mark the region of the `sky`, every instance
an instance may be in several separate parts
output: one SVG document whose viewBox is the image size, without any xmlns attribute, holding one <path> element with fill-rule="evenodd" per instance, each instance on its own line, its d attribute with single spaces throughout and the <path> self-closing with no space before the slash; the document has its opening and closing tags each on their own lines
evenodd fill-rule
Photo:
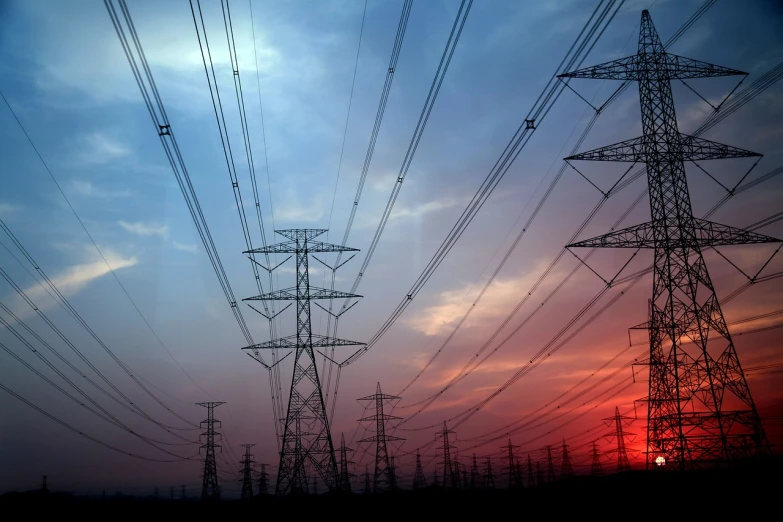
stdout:
<svg viewBox="0 0 783 522">
<path fill-rule="evenodd" d="M 0 281 L 0 300 L 16 317 L 2 311 L 0 383 L 77 430 L 122 450 L 116 452 L 70 430 L 6 393 L 0 394 L 0 492 L 37 487 L 45 474 L 52 489 L 94 494 L 104 490 L 140 494 L 186 485 L 188 494 L 199 494 L 198 424 L 207 414 L 196 402 L 225 401 L 216 411 L 223 437 L 218 463 L 227 496 L 236 495 L 241 444 L 252 444 L 256 462 L 278 465 L 268 371 L 240 350 L 246 343 L 226 301 L 165 156 L 104 5 L 100 2 L 7 1 L 0 2 L 0 89 L 51 172 L 51 177 L 6 104 L 0 104 L 0 218 L 123 366 L 127 372 L 33 279 L 31 267 L 5 234 L 1 235 L 0 267 L 88 361 L 157 423 L 133 414 L 84 382 L 98 377 L 5 280 Z M 407 440 L 394 446 L 404 483 L 412 481 L 415 450 L 420 448 L 428 477 L 439 465 L 436 434 L 441 424 L 491 394 L 553 338 L 606 283 L 582 266 L 560 289 L 557 285 L 581 262 L 566 254 L 533 292 L 532 287 L 603 195 L 574 171 L 567 170 L 480 302 L 472 304 L 536 206 L 593 113 L 575 93 L 565 91 L 452 251 L 392 328 L 361 359 L 341 370 L 331 436 L 351 443 L 356 474 L 372 461 L 374 447 L 355 442 L 370 433 L 356 420 L 370 413 L 356 399 L 382 390 L 402 397 L 388 406 L 405 421 L 393 434 Z M 341 242 L 366 156 L 403 2 L 390 0 L 352 0 L 321 2 L 252 1 L 234 1 L 230 5 L 266 241 L 284 241 L 275 228 L 325 228 L 327 242 Z M 427 264 L 519 126 L 597 4 L 594 0 L 496 1 L 474 3 L 392 214 L 357 291 L 364 298 L 340 320 L 338 337 L 365 342 L 375 334 Z M 646 351 L 645 333 L 627 329 L 646 320 L 652 280 L 649 275 L 631 288 L 610 288 L 592 312 L 620 294 L 617 302 L 455 430 L 460 460 L 474 454 L 499 459 L 508 436 L 486 443 L 487 434 L 527 415 L 548 414 L 510 437 L 523 458 L 542 459 L 544 446 L 568 443 L 578 470 L 590 465 L 589 445 L 594 439 L 605 453 L 614 444 L 604 420 L 618 409 L 627 417 L 632 464 L 642 466 L 644 439 L 646 377 L 643 366 L 621 368 Z M 128 7 L 236 299 L 257 295 L 243 236 L 188 2 L 136 0 Z M 366 182 L 347 244 L 361 252 L 337 272 L 336 289 L 350 290 L 393 188 L 461 2 L 414 1 Z M 746 71 L 747 85 L 783 60 L 782 9 L 772 0 L 744 3 L 718 1 L 672 47 L 669 52 Z M 773 85 L 703 137 L 765 154 L 747 180 L 775 170 L 783 159 L 783 84 Z M 664 42 L 702 3 L 698 1 L 627 0 L 584 62 L 586 66 L 634 54 L 641 10 L 648 8 Z M 201 4 L 246 211 L 255 214 L 220 1 L 203 0 Z M 757 272 L 779 245 L 730 246 L 721 251 L 737 268 L 711 250 L 705 256 L 719 299 L 730 294 Z M 737 85 L 738 77 L 695 80 L 673 86 L 680 131 L 690 133 L 707 117 L 715 106 Z M 781 278 L 754 285 L 722 308 L 734 334 L 780 323 L 779 314 L 731 326 L 731 322 L 778 311 L 783 297 Z M 641 135 L 638 89 L 634 86 L 603 112 L 579 150 L 587 150 Z M 745 227 L 780 211 L 783 180 L 778 176 L 729 200 L 711 219 L 733 226 Z M 781 373 L 748 370 L 748 382 L 777 453 L 783 443 Z M 44 354 L 59 371 L 81 384 L 102 407 L 179 458 L 174 457 L 103 421 L 35 375 L 9 352 L 63 388 L 70 388 L 32 349 Z M 735 337 L 735 345 L 745 369 L 783 362 L 780 332 L 774 329 Z M 604 234 L 645 187 L 643 177 L 606 202 L 578 239 Z M 726 194 L 721 186 L 691 164 L 688 177 L 694 215 L 701 216 Z M 491 337 L 528 291 L 532 295 L 485 350 L 492 357 L 421 411 L 422 402 L 441 390 Z M 704 163 L 711 177 L 731 187 L 754 165 L 751 159 Z M 621 269 L 631 253 L 606 249 L 590 257 L 589 266 L 605 279 Z M 594 162 L 579 169 L 605 191 L 629 166 Z M 611 81 L 573 81 L 579 95 L 599 105 L 617 88 Z M 266 320 L 239 303 L 256 343 L 270 339 Z M 621 223 L 625 227 L 650 219 L 646 197 Z M 295 265 L 290 260 L 276 271 L 276 285 L 293 286 Z M 294 334 L 294 312 L 288 309 L 276 322 L 280 335 Z M 311 283 L 329 287 L 324 267 L 311 260 Z M 624 274 L 646 267 L 653 258 L 648 250 L 631 261 Z M 313 330 L 325 334 L 327 316 L 314 308 Z M 758 232 L 783 238 L 783 225 L 777 221 Z M 783 261 L 776 255 L 761 274 L 780 272 Z M 41 339 L 78 369 L 76 373 L 51 354 Z M 290 384 L 292 365 L 284 361 L 281 374 L 285 388 Z M 449 342 L 445 342 L 469 307 L 474 310 Z M 253 244 L 261 244 L 259 227 L 251 220 Z M 132 375 L 165 405 L 158 404 L 128 375 Z M 336 357 L 348 357 L 354 350 L 338 347 Z M 336 371 L 333 367 L 329 398 L 333 400 Z M 524 325 L 495 351 L 502 340 L 524 321 Z M 436 352 L 439 356 L 408 386 Z"/>
</svg>

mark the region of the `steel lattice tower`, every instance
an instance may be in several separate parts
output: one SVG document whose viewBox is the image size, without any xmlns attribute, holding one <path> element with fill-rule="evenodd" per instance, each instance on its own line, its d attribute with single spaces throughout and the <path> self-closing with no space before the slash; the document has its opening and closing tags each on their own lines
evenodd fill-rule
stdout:
<svg viewBox="0 0 783 522">
<path fill-rule="evenodd" d="M 369 470 L 367 465 L 365 465 L 365 479 L 364 490 L 364 494 L 370 494 L 371 492 L 371 484 Z"/>
<path fill-rule="evenodd" d="M 267 464 L 260 464 L 261 468 L 261 472 L 258 481 L 258 495 L 268 495 L 268 475 L 266 469 Z"/>
<path fill-rule="evenodd" d="M 474 489 L 474 490 L 479 488 L 480 478 L 479 471 L 476 456 L 474 452 L 473 457 L 470 478 L 470 489 Z"/>
<path fill-rule="evenodd" d="M 260 349 L 289 349 L 295 352 L 293 373 L 286 416 L 275 492 L 280 495 L 307 491 L 308 485 L 305 475 L 306 465 L 311 465 L 330 490 L 339 487 L 339 474 L 321 385 L 316 366 L 315 349 L 333 346 L 361 345 L 362 343 L 313 334 L 311 327 L 310 300 L 362 297 L 354 294 L 310 286 L 308 255 L 320 252 L 334 252 L 357 251 L 356 249 L 312 240 L 327 231 L 323 229 L 288 229 L 275 231 L 290 240 L 285 242 L 247 251 L 254 254 L 287 253 L 296 255 L 296 286 L 267 293 L 243 300 L 288 300 L 296 302 L 296 334 L 243 348 L 257 353 Z M 307 428 L 303 429 L 302 422 Z"/>
<path fill-rule="evenodd" d="M 384 414 L 383 408 L 384 404 L 392 400 L 400 399 L 400 397 L 383 394 L 381 390 L 380 383 L 378 382 L 375 394 L 357 399 L 359 401 L 371 401 L 375 404 L 376 414 L 358 420 L 361 422 L 368 421 L 375 421 L 376 425 L 376 435 L 361 440 L 358 442 L 376 442 L 376 451 L 375 468 L 373 482 L 373 491 L 376 493 L 390 489 L 393 485 L 393 478 L 391 472 L 391 463 L 389 457 L 387 446 L 387 441 L 402 441 L 405 439 L 386 434 L 386 421 L 402 419 L 399 417 Z"/>
<path fill-rule="evenodd" d="M 451 450 L 456 448 L 449 443 L 449 435 L 455 433 L 447 428 L 446 420 L 444 421 L 443 430 L 437 433 L 436 438 L 439 434 L 443 442 L 443 446 L 436 449 L 443 449 L 443 486 L 458 489 L 460 485 L 459 473 L 451 459 Z"/>
<path fill-rule="evenodd" d="M 572 156 L 565 160 L 640 162 L 646 163 L 652 221 L 572 244 L 568 247 L 650 248 L 654 250 L 653 289 L 646 326 L 650 338 L 647 444 L 647 467 L 652 468 L 657 460 L 677 469 L 691 468 L 698 463 L 727 461 L 769 453 L 769 446 L 702 255 L 703 248 L 727 245 L 778 242 L 774 238 L 693 217 L 683 162 L 726 158 L 759 157 L 756 153 L 680 133 L 678 129 L 670 81 L 747 74 L 740 71 L 666 53 L 647 10 L 642 12 L 637 55 L 563 74 L 560 78 L 586 78 L 637 81 L 639 86 L 643 136 Z M 711 342 L 708 352 L 708 336 L 713 333 L 720 337 Z"/>
<path fill-rule="evenodd" d="M 514 448 L 520 447 L 512 444 L 510 438 L 507 445 L 500 448 L 507 450 L 507 456 L 505 457 L 508 461 L 508 485 L 509 489 L 521 487 L 521 485 L 518 481 L 518 473 L 516 473 L 515 467 L 516 459 L 514 453 Z"/>
<path fill-rule="evenodd" d="M 241 499 L 253 497 L 252 480 L 252 474 L 254 461 L 249 451 L 251 447 L 255 447 L 255 444 L 242 444 L 241 446 L 245 448 L 245 453 L 241 461 L 241 470 L 242 478 L 240 481 L 242 485 L 240 497 Z"/>
<path fill-rule="evenodd" d="M 536 482 L 539 486 L 540 485 L 544 484 L 544 475 L 543 471 L 541 467 L 541 462 L 537 460 L 536 465 Z"/>
<path fill-rule="evenodd" d="M 568 450 L 568 446 L 566 444 L 565 439 L 563 439 L 562 450 L 562 456 L 560 478 L 562 479 L 571 477 L 575 474 L 573 468 Z"/>
<path fill-rule="evenodd" d="M 348 471 L 348 464 L 353 464 L 353 461 L 349 461 L 347 457 L 347 453 L 354 450 L 346 447 L 345 443 L 344 434 L 341 434 L 340 459 L 340 489 L 345 492 L 350 493 L 351 491 L 351 486 L 350 479 L 353 475 Z"/>
<path fill-rule="evenodd" d="M 198 406 L 206 407 L 208 412 L 207 419 L 200 423 L 202 428 L 206 428 L 205 432 L 201 433 L 200 438 L 206 437 L 206 442 L 199 447 L 205 450 L 204 459 L 204 465 L 202 479 L 202 492 L 201 496 L 202 500 L 219 500 L 220 496 L 220 489 L 218 481 L 215 452 L 215 448 L 220 448 L 221 446 L 215 443 L 216 437 L 220 438 L 220 433 L 215 432 L 215 426 L 220 427 L 221 423 L 214 418 L 214 408 L 226 402 L 204 402 L 195 404 Z"/>
<path fill-rule="evenodd" d="M 416 459 L 416 467 L 414 476 L 413 487 L 414 490 L 417 490 L 426 488 L 426 480 L 421 463 L 420 454 L 417 448 Z"/>
<path fill-rule="evenodd" d="M 547 482 L 553 482 L 555 479 L 555 471 L 552 453 L 552 446 L 548 444 L 545 448 L 547 455 Z"/>
<path fill-rule="evenodd" d="M 613 426 L 614 431 L 605 436 L 608 440 L 616 439 L 617 448 L 609 451 L 617 453 L 617 472 L 628 471 L 631 469 L 630 462 L 627 453 L 626 443 L 625 439 L 627 434 L 624 430 L 624 423 L 627 427 L 634 419 L 620 414 L 618 406 L 616 407 L 614 416 L 603 419 L 609 426 Z"/>
<path fill-rule="evenodd" d="M 494 476 L 491 464 L 491 457 L 486 458 L 485 470 L 484 485 L 485 489 L 495 489 L 495 485 Z"/>
<path fill-rule="evenodd" d="M 591 476 L 603 476 L 603 470 L 596 442 L 593 440 L 591 454 L 592 458 L 591 467 Z"/>
<path fill-rule="evenodd" d="M 529 454 L 528 453 L 527 460 L 528 483 L 528 487 L 533 487 L 536 483 L 533 470 L 532 460 Z"/>
</svg>

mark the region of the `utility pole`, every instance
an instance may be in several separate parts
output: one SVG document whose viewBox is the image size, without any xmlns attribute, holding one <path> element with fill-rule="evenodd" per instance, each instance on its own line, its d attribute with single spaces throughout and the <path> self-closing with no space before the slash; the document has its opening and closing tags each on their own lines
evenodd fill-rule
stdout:
<svg viewBox="0 0 783 522">
<path fill-rule="evenodd" d="M 240 499 L 250 498 L 253 496 L 252 481 L 252 474 L 254 461 L 249 451 L 256 444 L 242 444 L 241 446 L 245 448 L 245 453 L 241 461 L 241 470 L 242 478 L 240 481 L 242 484 Z"/>
<path fill-rule="evenodd" d="M 562 457 L 560 478 L 563 479 L 571 477 L 574 475 L 574 472 L 567 446 L 564 438 L 563 440 L 562 449 Z"/>
<path fill-rule="evenodd" d="M 491 464 L 491 458 L 487 456 L 485 467 L 485 476 L 484 485 L 486 489 L 495 489 L 495 485 L 494 476 Z"/>
<path fill-rule="evenodd" d="M 416 468 L 414 476 L 413 489 L 417 490 L 426 488 L 426 479 L 423 470 L 419 451 L 417 448 L 416 459 Z"/>
<path fill-rule="evenodd" d="M 654 252 L 652 298 L 649 303 L 647 322 L 634 328 L 648 329 L 650 344 L 648 409 L 646 466 L 649 470 L 661 464 L 677 470 L 712 463 L 734 461 L 756 455 L 770 455 L 770 448 L 704 260 L 701 250 L 720 246 L 780 242 L 775 238 L 697 218 L 693 214 L 684 163 L 727 158 L 760 157 L 759 154 L 679 132 L 670 81 L 747 74 L 741 71 L 666 53 L 648 11 L 642 11 L 637 55 L 563 74 L 559 78 L 587 78 L 637 81 L 639 88 L 643 136 L 568 157 L 566 161 L 578 160 L 646 163 L 652 221 L 572 244 L 567 247 L 653 248 Z M 710 335 L 719 337 L 707 343 Z"/>
<path fill-rule="evenodd" d="M 591 476 L 603 476 L 603 470 L 596 442 L 593 440 L 592 447 L 592 457 L 591 472 Z"/>
<path fill-rule="evenodd" d="M 276 494 L 281 495 L 307 491 L 307 483 L 304 470 L 309 463 L 330 490 L 339 488 L 339 475 L 321 383 L 318 375 L 315 352 L 320 347 L 360 345 L 364 343 L 313 334 L 311 326 L 311 300 L 362 297 L 355 294 L 314 287 L 309 282 L 309 255 L 321 252 L 334 252 L 357 251 L 357 249 L 315 241 L 316 237 L 326 232 L 326 229 L 289 229 L 275 231 L 289 241 L 243 252 L 249 254 L 289 253 L 296 255 L 296 286 L 270 292 L 243 300 L 250 301 L 287 300 L 296 302 L 296 334 L 243 348 L 257 355 L 260 349 L 285 349 L 295 353 L 288 407 L 284 423 L 283 438 L 277 477 Z M 306 421 L 308 432 L 301 429 L 301 421 Z"/>
<path fill-rule="evenodd" d="M 340 489 L 347 493 L 351 493 L 351 486 L 350 479 L 353 475 L 349 472 L 348 465 L 354 462 L 347 459 L 347 453 L 354 450 L 346 448 L 344 434 L 341 433 L 340 460 Z"/>
<path fill-rule="evenodd" d="M 444 420 L 443 430 L 436 434 L 436 438 L 440 435 L 444 445 L 436 449 L 443 449 L 443 483 L 444 487 L 450 487 L 458 490 L 460 481 L 458 471 L 455 467 L 451 457 L 451 451 L 457 448 L 453 445 L 449 443 L 449 435 L 454 434 L 453 430 L 448 430 L 446 422 Z"/>
<path fill-rule="evenodd" d="M 377 383 L 376 393 L 356 400 L 361 401 L 370 401 L 374 402 L 376 412 L 374 415 L 359 419 L 360 422 L 369 421 L 374 421 L 376 425 L 376 435 L 361 440 L 358 442 L 376 442 L 376 451 L 375 468 L 373 484 L 373 491 L 376 493 L 389 489 L 393 486 L 392 482 L 391 465 L 387 448 L 387 442 L 392 441 L 402 441 L 405 439 L 386 434 L 386 421 L 391 420 L 397 420 L 401 417 L 392 416 L 384 413 L 383 408 L 384 404 L 390 401 L 400 399 L 400 397 L 383 394 L 381 390 L 380 383 Z"/>
<path fill-rule="evenodd" d="M 202 490 L 201 499 L 206 501 L 208 500 L 220 500 L 220 489 L 218 481 L 216 462 L 215 448 L 220 448 L 222 447 L 214 442 L 220 439 L 221 434 L 214 429 L 221 426 L 220 421 L 214 419 L 214 408 L 226 403 L 224 402 L 202 402 L 195 405 L 207 408 L 208 415 L 206 419 L 200 423 L 202 429 L 207 429 L 200 436 L 200 442 L 206 437 L 206 441 L 200 446 L 200 450 L 205 450 L 204 457 L 204 465 L 202 477 Z"/>
<path fill-rule="evenodd" d="M 625 438 L 629 434 L 624 431 L 624 425 L 627 426 L 635 419 L 620 415 L 619 408 L 615 407 L 615 416 L 603 419 L 608 426 L 613 426 L 614 431 L 609 433 L 605 436 L 610 442 L 613 438 L 616 442 L 617 448 L 609 451 L 617 453 L 617 472 L 629 471 L 631 468 L 627 453 Z"/>
<path fill-rule="evenodd" d="M 267 464 L 260 464 L 261 468 L 261 472 L 258 481 L 258 495 L 268 495 L 268 475 L 266 469 Z"/>
</svg>

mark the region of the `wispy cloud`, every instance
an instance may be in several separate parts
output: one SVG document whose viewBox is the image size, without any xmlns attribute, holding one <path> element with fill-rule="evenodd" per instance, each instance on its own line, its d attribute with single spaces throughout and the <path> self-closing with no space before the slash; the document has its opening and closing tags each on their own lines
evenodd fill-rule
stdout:
<svg viewBox="0 0 783 522">
<path fill-rule="evenodd" d="M 79 180 L 72 180 L 71 185 L 74 192 L 82 196 L 107 199 L 114 198 L 127 197 L 131 195 L 131 192 L 127 190 L 115 191 L 107 190 L 97 187 L 90 182 Z"/>
<path fill-rule="evenodd" d="M 147 224 L 140 222 L 133 222 L 119 221 L 118 223 L 122 228 L 131 233 L 142 236 L 158 236 L 167 239 L 168 237 L 168 226 L 163 225 Z"/>
<path fill-rule="evenodd" d="M 106 262 L 93 252 L 89 261 L 67 267 L 51 278 L 54 285 L 67 297 L 74 295 L 86 287 L 93 281 L 102 277 L 110 272 L 109 266 L 116 271 L 135 266 L 139 263 L 136 257 L 125 257 L 109 249 L 103 248 L 102 251 Z M 24 292 L 39 309 L 49 308 L 56 303 L 52 300 L 46 298 L 46 290 L 37 284 L 24 289 Z M 19 296 L 15 295 L 12 301 L 15 314 L 22 318 L 32 315 L 33 311 Z"/>
<path fill-rule="evenodd" d="M 409 217 L 420 218 L 427 214 L 435 212 L 456 206 L 459 202 L 453 198 L 440 198 L 442 199 L 433 200 L 419 205 L 415 207 L 399 207 L 390 213 L 390 219 L 393 219 Z"/>
<path fill-rule="evenodd" d="M 86 164 L 103 164 L 115 161 L 130 154 L 130 149 L 121 143 L 102 132 L 95 132 L 82 136 L 79 140 L 79 151 L 76 158 L 79 163 Z"/>
<path fill-rule="evenodd" d="M 173 247 L 178 250 L 185 252 L 192 253 L 194 254 L 198 252 L 198 244 L 185 244 L 174 241 L 173 243 Z"/>
<path fill-rule="evenodd" d="M 2 215 L 6 215 L 11 213 L 16 212 L 22 208 L 18 205 L 16 205 L 5 203 L 0 203 L 0 216 Z"/>
</svg>

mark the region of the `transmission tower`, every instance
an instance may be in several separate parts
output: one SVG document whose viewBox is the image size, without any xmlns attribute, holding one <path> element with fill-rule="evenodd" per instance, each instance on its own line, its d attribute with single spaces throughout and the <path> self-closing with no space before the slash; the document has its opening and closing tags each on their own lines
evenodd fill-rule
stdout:
<svg viewBox="0 0 783 522">
<path fill-rule="evenodd" d="M 207 419 L 200 423 L 201 427 L 207 430 L 201 433 L 200 440 L 205 437 L 207 441 L 199 447 L 205 450 L 204 459 L 202 490 L 201 496 L 202 500 L 219 500 L 220 496 L 220 490 L 217 473 L 215 449 L 222 447 L 214 443 L 220 438 L 220 433 L 216 432 L 214 428 L 222 426 L 220 422 L 214 419 L 214 408 L 226 402 L 203 402 L 195 404 L 198 406 L 206 407 L 208 414 Z"/>
<path fill-rule="evenodd" d="M 376 411 L 374 415 L 360 419 L 359 422 L 368 421 L 374 421 L 376 424 L 376 431 L 375 435 L 361 440 L 358 442 L 376 442 L 376 450 L 375 469 L 373 483 L 373 491 L 376 493 L 392 488 L 391 465 L 387 448 L 387 442 L 392 441 L 402 441 L 405 439 L 386 434 L 386 421 L 391 420 L 397 420 L 401 417 L 392 416 L 384 413 L 383 408 L 384 404 L 392 400 L 400 399 L 400 397 L 383 394 L 381 390 L 380 383 L 377 383 L 376 393 L 356 400 L 361 401 L 370 401 L 374 402 Z"/>
<path fill-rule="evenodd" d="M 518 475 L 515 471 L 515 467 L 516 459 L 514 453 L 514 449 L 520 447 L 512 444 L 510 438 L 507 445 L 500 448 L 507 451 L 507 455 L 506 458 L 508 462 L 508 485 L 509 489 L 517 488 L 521 486 L 517 481 Z"/>
<path fill-rule="evenodd" d="M 528 453 L 527 460 L 528 482 L 528 487 L 533 487 L 536 483 L 536 481 L 534 475 L 532 461 L 530 456 Z"/>
<path fill-rule="evenodd" d="M 439 487 L 438 475 L 437 470 L 434 470 L 433 473 L 433 484 L 435 487 Z"/>
<path fill-rule="evenodd" d="M 479 488 L 480 481 L 479 468 L 478 470 L 477 459 L 474 452 L 473 457 L 470 478 L 470 489 L 474 490 Z"/>
<path fill-rule="evenodd" d="M 547 455 L 547 482 L 553 482 L 555 479 L 555 472 L 552 453 L 552 446 L 548 444 L 545 448 Z"/>
<path fill-rule="evenodd" d="M 637 55 L 563 74 L 562 78 L 589 78 L 637 81 L 639 87 L 643 136 L 572 156 L 565 159 L 635 162 L 646 163 L 652 221 L 569 245 L 573 247 L 654 248 L 653 292 L 649 307 L 648 322 L 638 328 L 648 329 L 650 340 L 648 414 L 646 462 L 648 469 L 659 463 L 682 470 L 702 463 L 728 461 L 755 455 L 769 455 L 769 446 L 702 255 L 702 248 L 730 245 L 778 242 L 775 238 L 693 217 L 683 162 L 728 158 L 759 157 L 756 153 L 680 133 L 678 129 L 670 81 L 747 74 L 736 70 L 670 54 L 664 50 L 648 11 L 642 13 Z M 714 333 L 718 336 L 708 352 L 708 337 Z"/>
<path fill-rule="evenodd" d="M 443 483 L 444 487 L 450 487 L 454 489 L 458 489 L 460 484 L 459 473 L 451 458 L 451 451 L 457 448 L 453 445 L 449 443 L 449 435 L 454 434 L 453 430 L 448 430 L 447 425 L 445 420 L 441 431 L 436 434 L 436 439 L 439 435 L 443 442 L 443 446 L 436 448 L 443 450 Z"/>
<path fill-rule="evenodd" d="M 241 463 L 241 473 L 242 477 L 240 481 L 242 484 L 240 498 L 245 499 L 253 496 L 252 481 L 252 475 L 254 462 L 252 454 L 250 454 L 250 449 L 256 445 L 254 444 L 242 444 L 241 446 L 245 448 L 245 453 L 242 458 Z"/>
<path fill-rule="evenodd" d="M 462 487 L 465 489 L 469 489 L 470 485 L 468 477 L 468 473 L 466 467 L 467 466 L 461 466 L 462 472 Z"/>
<path fill-rule="evenodd" d="M 593 440 L 592 447 L 592 453 L 591 476 L 603 476 L 603 470 L 596 442 Z"/>
<path fill-rule="evenodd" d="M 261 472 L 258 481 L 258 495 L 268 495 L 268 475 L 266 469 L 267 464 L 260 464 L 261 468 Z"/>
<path fill-rule="evenodd" d="M 365 465 L 365 479 L 364 490 L 364 494 L 369 494 L 372 492 L 371 485 L 369 470 L 367 465 Z"/>
<path fill-rule="evenodd" d="M 416 459 L 416 467 L 414 476 L 413 487 L 414 490 L 417 490 L 426 488 L 426 480 L 421 463 L 420 454 L 417 448 Z"/>
<path fill-rule="evenodd" d="M 348 465 L 353 463 L 353 461 L 349 461 L 346 453 L 354 451 L 351 449 L 346 447 L 344 438 L 344 434 L 341 434 L 340 459 L 340 489 L 347 493 L 351 493 L 351 485 L 350 480 L 353 475 L 349 471 Z"/>
<path fill-rule="evenodd" d="M 520 462 L 519 457 L 516 457 L 515 462 L 515 476 L 516 484 L 517 482 L 519 488 L 523 488 L 522 468 Z"/>
<path fill-rule="evenodd" d="M 568 446 L 566 444 L 565 439 L 563 439 L 562 450 L 562 457 L 560 478 L 562 479 L 571 477 L 575 474 L 573 468 L 568 450 Z"/>
<path fill-rule="evenodd" d="M 614 431 L 604 436 L 611 441 L 612 439 L 616 440 L 617 448 L 609 451 L 617 453 L 617 472 L 628 471 L 631 469 L 630 463 L 628 458 L 625 439 L 628 434 L 624 430 L 624 426 L 627 427 L 635 419 L 620 415 L 619 408 L 616 407 L 614 416 L 603 419 L 605 423 L 614 428 Z"/>
<path fill-rule="evenodd" d="M 540 485 L 544 484 L 544 475 L 543 471 L 541 467 L 541 462 L 537 460 L 536 465 L 536 482 L 539 486 Z"/>
<path fill-rule="evenodd" d="M 358 251 L 355 249 L 312 240 L 327 231 L 323 229 L 289 229 L 275 231 L 290 241 L 246 251 L 253 254 L 288 253 L 296 255 L 296 286 L 267 293 L 243 300 L 248 301 L 288 300 L 296 302 L 296 334 L 243 348 L 257 354 L 262 349 L 287 349 L 295 352 L 293 372 L 285 421 L 276 488 L 276 493 L 280 495 L 307 491 L 307 484 L 304 471 L 308 462 L 330 490 L 339 488 L 339 474 L 320 380 L 318 375 L 315 354 L 316 349 L 334 346 L 359 345 L 363 343 L 314 334 L 311 329 L 310 300 L 362 297 L 354 294 L 310 286 L 308 255 L 323 252 Z M 302 430 L 301 422 L 306 422 L 309 431 Z"/>
<path fill-rule="evenodd" d="M 485 467 L 484 485 L 485 489 L 495 489 L 495 485 L 494 476 L 491 463 L 491 458 L 487 456 Z"/>
</svg>

